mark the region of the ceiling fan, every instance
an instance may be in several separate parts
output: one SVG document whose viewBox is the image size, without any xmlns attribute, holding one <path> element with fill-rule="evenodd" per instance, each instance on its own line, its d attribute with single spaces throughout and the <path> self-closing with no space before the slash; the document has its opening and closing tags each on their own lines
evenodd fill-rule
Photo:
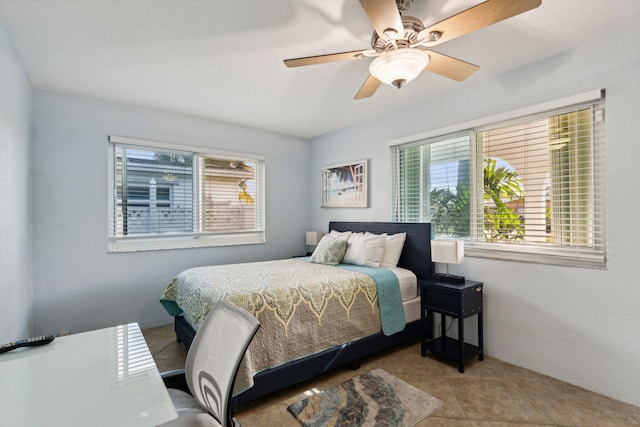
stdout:
<svg viewBox="0 0 640 427">
<path fill-rule="evenodd" d="M 457 81 L 463 81 L 480 68 L 476 65 L 430 50 L 429 48 L 533 9 L 539 6 L 542 0 L 488 0 L 426 28 L 420 19 L 404 14 L 412 4 L 414 0 L 359 0 L 374 28 L 371 43 L 371 49 L 367 49 L 283 60 L 287 67 L 294 67 L 370 57 L 376 58 L 371 62 L 369 69 L 370 74 L 353 99 L 371 97 L 382 83 L 399 88 L 418 76 L 423 69 Z"/>
</svg>

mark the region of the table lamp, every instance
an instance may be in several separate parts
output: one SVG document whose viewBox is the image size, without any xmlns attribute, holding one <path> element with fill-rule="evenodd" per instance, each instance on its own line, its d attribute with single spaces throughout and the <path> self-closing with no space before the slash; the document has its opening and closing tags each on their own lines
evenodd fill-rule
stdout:
<svg viewBox="0 0 640 427">
<path fill-rule="evenodd" d="M 309 247 L 315 247 L 320 241 L 323 236 L 323 232 L 319 231 L 306 231 L 306 245 Z M 307 255 L 312 255 L 310 254 L 314 251 L 312 250 L 307 253 Z"/>
<path fill-rule="evenodd" d="M 455 283 L 464 283 L 465 279 L 464 276 L 448 275 L 448 264 L 462 264 L 464 261 L 464 242 L 460 240 L 431 240 L 431 258 L 432 262 L 436 262 L 445 263 L 447 266 L 447 273 L 434 273 L 433 279 L 446 282 Z"/>
</svg>

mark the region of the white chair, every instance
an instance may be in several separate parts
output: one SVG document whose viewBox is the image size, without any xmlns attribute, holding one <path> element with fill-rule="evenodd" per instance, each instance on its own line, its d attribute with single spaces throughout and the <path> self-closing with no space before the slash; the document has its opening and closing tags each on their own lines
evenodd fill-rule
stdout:
<svg viewBox="0 0 640 427">
<path fill-rule="evenodd" d="M 242 357 L 260 325 L 258 321 L 249 313 L 227 302 L 220 301 L 211 310 L 197 332 L 187 354 L 185 369 L 186 383 L 191 394 L 181 390 L 170 388 L 168 389 L 178 413 L 178 418 L 162 425 L 162 427 L 193 426 L 212 426 L 223 427 L 240 426 L 232 415 L 231 401 L 234 382 Z"/>
</svg>

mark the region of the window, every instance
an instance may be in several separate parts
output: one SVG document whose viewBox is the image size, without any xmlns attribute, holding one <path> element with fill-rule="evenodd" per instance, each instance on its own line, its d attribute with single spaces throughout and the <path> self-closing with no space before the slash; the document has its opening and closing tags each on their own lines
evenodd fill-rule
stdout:
<svg viewBox="0 0 640 427">
<path fill-rule="evenodd" d="M 264 243 L 264 156 L 224 152 L 111 136 L 109 147 L 109 250 L 114 252 L 239 244 Z"/>
<path fill-rule="evenodd" d="M 469 202 L 470 178 L 469 168 L 470 164 L 470 132 L 461 132 L 419 141 L 394 148 L 393 153 L 394 164 L 392 170 L 394 181 L 393 208 L 395 221 L 416 222 L 428 221 L 432 222 L 436 236 L 445 236 L 469 238 L 470 230 L 470 206 Z"/>
<path fill-rule="evenodd" d="M 392 147 L 392 208 L 394 221 L 428 221 L 433 223 L 436 238 L 465 238 L 467 255 L 566 265 L 601 267 L 605 265 L 604 205 L 604 102 L 599 92 L 580 95 L 577 103 L 575 98 L 553 102 L 554 106 L 544 105 L 544 112 L 535 112 L 496 121 L 488 119 L 469 124 L 466 128 L 401 142 Z"/>
<path fill-rule="evenodd" d="M 128 206 L 144 206 L 149 207 L 150 202 L 151 186 L 149 183 L 144 184 L 140 186 L 135 186 L 133 183 L 127 187 L 127 198 Z M 167 186 L 155 186 L 156 206 L 161 207 L 170 207 L 170 197 L 171 187 Z M 120 204 L 121 202 L 121 195 L 120 197 Z"/>
</svg>

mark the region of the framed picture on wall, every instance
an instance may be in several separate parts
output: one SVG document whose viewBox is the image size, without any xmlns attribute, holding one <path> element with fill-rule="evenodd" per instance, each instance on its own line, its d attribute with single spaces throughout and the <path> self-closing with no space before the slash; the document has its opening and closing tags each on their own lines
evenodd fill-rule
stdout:
<svg viewBox="0 0 640 427">
<path fill-rule="evenodd" d="M 322 198 L 321 207 L 352 208 L 368 207 L 367 182 L 367 160 L 358 161 L 334 165 L 322 168 L 321 180 L 322 190 L 321 188 Z"/>
</svg>

